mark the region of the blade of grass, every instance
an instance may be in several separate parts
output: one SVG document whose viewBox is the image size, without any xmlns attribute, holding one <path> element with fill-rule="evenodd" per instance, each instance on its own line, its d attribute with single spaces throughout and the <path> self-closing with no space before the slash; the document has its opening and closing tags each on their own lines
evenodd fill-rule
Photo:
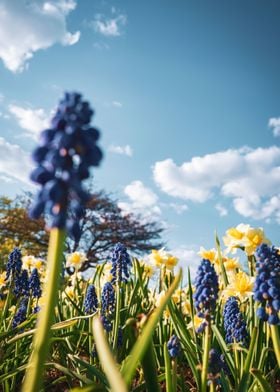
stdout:
<svg viewBox="0 0 280 392">
<path fill-rule="evenodd" d="M 114 359 L 107 341 L 105 335 L 102 323 L 98 317 L 94 317 L 92 321 L 93 325 L 93 332 L 95 340 L 96 346 L 102 366 L 106 375 L 112 391 L 115 392 L 127 392 L 126 384 L 120 373 L 118 369 L 117 364 Z"/>
<path fill-rule="evenodd" d="M 158 321 L 162 314 L 173 293 L 178 286 L 182 277 L 182 271 L 180 268 L 180 271 L 172 283 L 167 292 L 165 296 L 162 300 L 160 306 L 156 308 L 149 318 L 146 325 L 143 329 L 141 336 L 139 337 L 130 354 L 128 360 L 126 360 L 122 369 L 122 373 L 127 384 L 130 385 L 138 364 L 143 357 L 146 350 Z"/>
</svg>

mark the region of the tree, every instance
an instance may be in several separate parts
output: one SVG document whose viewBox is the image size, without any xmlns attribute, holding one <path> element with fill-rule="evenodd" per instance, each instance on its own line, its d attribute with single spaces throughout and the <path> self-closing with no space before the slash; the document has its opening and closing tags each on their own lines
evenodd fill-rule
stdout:
<svg viewBox="0 0 280 392">
<path fill-rule="evenodd" d="M 0 247 L 1 261 L 5 262 L 8 255 L 13 247 L 17 246 L 37 257 L 42 257 L 46 255 L 48 244 L 48 234 L 45 228 L 44 219 L 34 220 L 29 219 L 27 211 L 27 208 L 30 202 L 30 198 L 25 196 L 18 196 L 13 200 L 7 197 L 0 197 Z"/>
<path fill-rule="evenodd" d="M 137 216 L 133 214 L 126 214 L 119 208 L 116 200 L 104 191 L 101 191 L 92 193 L 92 197 L 85 209 L 80 222 L 82 234 L 79 242 L 74 243 L 71 239 L 67 238 L 66 243 L 66 251 L 70 253 L 77 250 L 85 252 L 87 259 L 81 270 L 86 270 L 102 260 L 106 260 L 109 256 L 113 246 L 118 242 L 122 243 L 135 255 L 140 256 L 144 253 L 148 252 L 152 249 L 157 249 L 163 246 L 161 236 L 163 229 L 158 223 L 144 220 L 141 216 Z M 15 246 L 19 246 L 28 253 L 33 255 L 42 257 L 46 256 L 48 243 L 48 235 L 43 218 L 37 220 L 33 220 L 28 217 L 27 209 L 31 201 L 31 195 L 26 194 L 23 196 L 19 196 L 14 200 L 4 197 L 0 197 L 0 247 L 6 243 L 8 239 L 13 241 Z"/>
</svg>

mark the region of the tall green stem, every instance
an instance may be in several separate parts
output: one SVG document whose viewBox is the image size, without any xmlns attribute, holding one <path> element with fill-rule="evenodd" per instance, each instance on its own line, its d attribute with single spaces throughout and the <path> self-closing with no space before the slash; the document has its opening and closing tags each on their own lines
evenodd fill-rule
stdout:
<svg viewBox="0 0 280 392">
<path fill-rule="evenodd" d="M 280 341 L 278 327 L 277 325 L 271 325 L 270 327 L 271 331 L 271 335 L 274 349 L 275 355 L 277 359 L 278 365 L 280 368 Z"/>
<path fill-rule="evenodd" d="M 116 287 L 116 306 L 115 315 L 114 330 L 113 335 L 114 333 L 113 340 L 113 350 L 116 354 L 118 342 L 119 327 L 120 321 L 121 299 L 121 293 L 120 282 L 117 282 Z"/>
<path fill-rule="evenodd" d="M 54 317 L 54 312 L 55 306 L 58 296 L 58 291 L 60 280 L 62 265 L 62 256 L 64 248 L 65 232 L 66 231 L 55 228 L 51 230 L 48 250 L 47 271 L 47 277 L 43 293 L 43 298 L 45 298 L 45 302 L 39 314 L 36 331 L 33 342 L 33 350 L 30 358 L 29 363 L 24 380 L 22 392 L 39 392 L 42 384 L 44 365 L 48 352 L 49 346 L 50 330 Z"/>
<path fill-rule="evenodd" d="M 207 378 L 208 372 L 209 354 L 211 342 L 211 329 L 210 322 L 206 325 L 204 340 L 204 345 L 203 350 L 204 348 L 203 359 L 202 367 L 201 382 L 201 392 L 206 392 L 207 390 Z"/>
</svg>

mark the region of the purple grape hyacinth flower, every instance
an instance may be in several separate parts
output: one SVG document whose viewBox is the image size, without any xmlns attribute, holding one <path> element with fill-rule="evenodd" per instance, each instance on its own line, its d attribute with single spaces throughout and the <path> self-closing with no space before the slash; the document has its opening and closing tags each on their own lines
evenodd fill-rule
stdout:
<svg viewBox="0 0 280 392">
<path fill-rule="evenodd" d="M 33 160 L 38 164 L 31 174 L 31 179 L 42 187 L 30 209 L 29 214 L 31 218 L 36 219 L 45 211 L 50 217 L 50 227 L 62 229 L 66 227 L 69 234 L 75 241 L 79 240 L 81 234 L 78 222 L 83 213 L 83 206 L 90 198 L 89 194 L 82 188 L 82 181 L 88 178 L 90 174 L 89 169 L 93 166 L 98 166 L 102 158 L 102 153 L 97 144 L 99 137 L 99 131 L 95 128 L 91 127 L 90 123 L 93 112 L 88 102 L 82 100 L 82 95 L 75 93 L 66 93 L 60 102 L 51 124 L 51 128 L 46 130 L 41 133 L 39 146 L 33 151 Z"/>
</svg>

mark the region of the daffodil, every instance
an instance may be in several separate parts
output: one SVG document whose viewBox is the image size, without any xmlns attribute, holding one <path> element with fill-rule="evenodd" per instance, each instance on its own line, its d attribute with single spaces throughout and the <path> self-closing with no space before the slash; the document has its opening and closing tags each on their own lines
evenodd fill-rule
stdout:
<svg viewBox="0 0 280 392">
<path fill-rule="evenodd" d="M 0 276 L 0 289 L 6 285 L 6 280 L 5 282 L 6 276 L 6 271 L 5 271 L 1 273 Z"/>
<path fill-rule="evenodd" d="M 34 268 L 38 268 L 36 269 L 41 273 L 45 262 L 40 258 L 36 258 L 35 256 L 31 255 L 26 255 L 22 257 L 22 264 L 23 269 L 29 270 L 29 271 L 33 269 Z"/>
<path fill-rule="evenodd" d="M 151 255 L 149 257 L 150 260 L 153 265 L 157 267 L 161 267 L 164 263 L 164 261 L 165 253 L 163 247 L 162 249 L 158 250 L 153 249 Z"/>
<path fill-rule="evenodd" d="M 235 272 L 236 269 L 240 268 L 239 259 L 240 258 L 225 258 L 223 261 L 224 266 L 227 272 Z"/>
<path fill-rule="evenodd" d="M 253 228 L 247 224 L 240 224 L 235 228 L 231 228 L 226 231 L 226 236 L 223 237 L 224 244 L 227 248 L 227 252 L 235 253 L 237 248 L 243 248 L 248 256 L 253 255 L 257 248 L 261 243 L 265 243 L 270 244 L 270 241 L 266 237 L 262 228 Z"/>
<path fill-rule="evenodd" d="M 72 253 L 67 255 L 66 258 L 66 267 L 71 267 L 75 268 L 76 271 L 80 269 L 82 265 L 87 258 L 84 252 L 74 252 Z"/>
<path fill-rule="evenodd" d="M 213 263 L 215 263 L 217 259 L 217 253 L 216 249 L 212 248 L 212 249 L 207 250 L 203 247 L 200 247 L 200 251 L 198 253 L 199 256 L 201 256 L 201 258 L 206 259 Z"/>
<path fill-rule="evenodd" d="M 146 277 L 150 278 L 154 273 L 154 269 L 152 265 L 144 261 L 140 261 L 140 264 L 143 269 L 143 275 Z"/>
<path fill-rule="evenodd" d="M 244 246 L 244 239 L 245 233 L 249 228 L 251 226 L 243 224 L 239 224 L 236 228 L 232 227 L 226 231 L 226 236 L 223 237 L 223 241 L 225 245 L 227 248 L 227 252 L 230 252 L 235 253 L 237 248 L 241 246 Z"/>
<path fill-rule="evenodd" d="M 182 302 L 183 290 L 181 289 L 177 289 L 172 296 L 172 300 L 173 300 L 175 304 L 180 304 L 178 303 Z"/>
<path fill-rule="evenodd" d="M 167 253 L 166 256 L 166 258 L 164 262 L 165 267 L 169 270 L 173 270 L 173 269 L 178 263 L 178 258 L 176 258 L 176 257 L 172 255 Z"/>
<path fill-rule="evenodd" d="M 10 313 L 14 314 L 16 310 L 16 306 L 14 305 L 13 305 L 8 309 Z"/>
<path fill-rule="evenodd" d="M 70 297 L 73 300 L 75 298 L 75 294 L 74 287 L 72 286 L 68 286 L 65 288 L 65 292 L 69 298 Z"/>
<path fill-rule="evenodd" d="M 241 270 L 240 272 L 239 272 L 232 276 L 230 283 L 222 293 L 222 297 L 226 300 L 228 297 L 233 296 L 237 296 L 242 301 L 248 298 L 252 295 L 253 295 L 254 277 L 251 277 Z"/>
<path fill-rule="evenodd" d="M 181 310 L 184 316 L 185 315 L 189 315 L 191 312 L 191 305 L 189 301 L 187 300 L 186 300 L 182 302 L 181 305 Z"/>
<path fill-rule="evenodd" d="M 247 230 L 246 234 L 245 249 L 246 254 L 249 256 L 253 255 L 255 252 L 257 247 L 263 243 L 270 244 L 270 241 L 265 237 L 264 230 L 261 228 L 251 228 L 251 227 Z"/>
<path fill-rule="evenodd" d="M 110 282 L 112 281 L 113 277 L 112 273 L 111 275 L 112 263 L 107 262 L 104 266 L 102 272 L 101 278 L 100 279 L 100 283 L 102 287 L 103 287 L 105 283 Z"/>
<path fill-rule="evenodd" d="M 35 259 L 36 258 L 32 255 L 27 255 L 22 257 L 22 265 L 23 269 L 29 270 L 33 267 Z"/>
<path fill-rule="evenodd" d="M 172 270 L 176 266 L 178 262 L 178 258 L 177 258 L 164 250 L 164 248 L 163 248 L 159 250 L 152 250 L 152 252 L 149 258 L 151 263 L 155 266 L 158 267 L 165 266 L 167 270 Z"/>
<path fill-rule="evenodd" d="M 203 318 L 201 318 L 196 315 L 195 314 L 193 319 L 187 326 L 188 329 L 193 328 L 196 330 L 198 330 L 205 321 L 205 319 Z"/>
</svg>

